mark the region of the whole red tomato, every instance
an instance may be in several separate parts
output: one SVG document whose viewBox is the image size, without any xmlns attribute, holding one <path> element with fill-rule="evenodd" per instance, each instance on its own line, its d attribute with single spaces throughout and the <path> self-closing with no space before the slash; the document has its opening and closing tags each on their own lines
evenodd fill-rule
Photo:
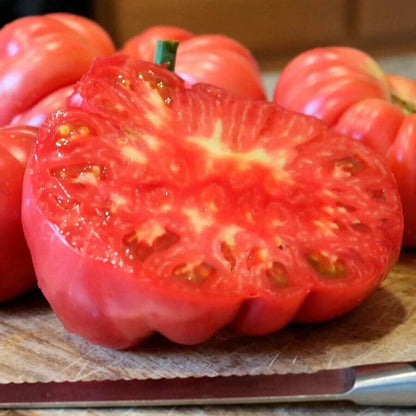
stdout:
<svg viewBox="0 0 416 416">
<path fill-rule="evenodd" d="M 0 252 L 0 302 L 5 301 L 13 298 L 36 286 L 36 281 L 32 265 L 31 258 L 22 230 L 21 215 L 22 183 L 26 165 L 37 130 L 30 127 L 5 127 L 0 129 Z"/>
<path fill-rule="evenodd" d="M 47 117 L 50 114 L 58 110 L 64 106 L 67 99 L 73 94 L 74 86 L 73 84 L 65 86 L 54 91 L 39 101 L 33 106 L 26 111 L 14 116 L 9 125 L 14 126 L 25 125 L 30 126 L 39 127 Z"/>
<path fill-rule="evenodd" d="M 81 16 L 62 13 L 55 13 L 42 16 L 30 16 L 17 19 L 3 27 L 0 31 L 0 125 L 9 124 L 16 116 L 27 111 L 48 95 L 63 87 L 73 84 L 88 70 L 94 57 L 98 55 L 110 54 L 114 52 L 114 46 L 108 34 L 96 22 Z"/>
<path fill-rule="evenodd" d="M 393 176 L 380 156 L 369 147 L 333 131 L 316 118 L 293 113 L 267 101 L 247 99 L 212 85 L 198 83 L 190 87 L 176 74 L 152 63 L 128 60 L 126 55 L 96 58 L 90 70 L 75 86 L 75 92 L 64 109 L 42 123 L 24 179 L 22 218 L 40 288 L 67 329 L 99 344 L 117 348 L 130 347 L 157 331 L 174 341 L 187 344 L 203 342 L 227 324 L 242 334 L 259 335 L 276 331 L 292 320 L 315 322 L 339 316 L 357 305 L 379 286 L 399 256 L 403 222 L 399 195 Z"/>
<path fill-rule="evenodd" d="M 176 61 L 175 72 L 190 84 L 201 82 L 215 85 L 244 96 L 255 99 L 265 99 L 266 96 L 257 62 L 246 47 L 229 37 L 217 34 L 208 34 L 196 36 L 190 32 L 173 26 L 153 26 L 129 40 L 120 51 L 127 54 L 133 59 L 138 59 L 153 62 L 156 43 L 157 40 L 178 40 L 179 44 Z"/>
<path fill-rule="evenodd" d="M 416 217 L 413 212 L 416 201 L 416 169 L 414 161 L 416 157 L 416 86 L 415 80 L 392 74 L 385 74 L 375 60 L 362 51 L 347 47 L 327 47 L 310 50 L 294 58 L 284 69 L 277 83 L 274 96 L 275 102 L 289 109 L 315 116 L 323 120 L 336 131 L 348 135 L 369 145 L 385 157 L 397 180 L 403 205 L 405 223 L 403 245 L 409 247 L 416 247 Z"/>
</svg>

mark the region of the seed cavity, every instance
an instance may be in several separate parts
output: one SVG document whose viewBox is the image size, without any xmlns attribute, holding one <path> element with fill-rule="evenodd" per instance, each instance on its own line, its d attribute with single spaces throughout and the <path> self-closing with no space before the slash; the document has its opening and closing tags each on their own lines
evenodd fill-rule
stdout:
<svg viewBox="0 0 416 416">
<path fill-rule="evenodd" d="M 307 261 L 320 276 L 327 278 L 338 278 L 345 277 L 347 273 L 346 265 L 344 261 L 335 256 L 320 250 L 315 250 L 310 252 L 305 255 Z"/>
<path fill-rule="evenodd" d="M 142 262 L 148 258 L 153 252 L 151 245 L 144 241 L 138 241 L 135 231 L 131 233 L 124 236 L 122 240 L 124 245 L 125 254 L 129 259 L 134 260 L 138 260 Z"/>
<path fill-rule="evenodd" d="M 254 247 L 249 250 L 247 257 L 247 269 L 250 270 L 255 267 L 263 263 L 267 257 L 267 250 L 263 248 L 259 247 Z"/>
<path fill-rule="evenodd" d="M 364 170 L 366 166 L 365 162 L 360 158 L 355 155 L 353 156 L 348 156 L 343 158 L 337 159 L 333 161 L 333 166 L 335 170 L 335 175 L 337 176 L 341 174 L 347 174 L 351 176 L 356 175 Z"/>
<path fill-rule="evenodd" d="M 275 261 L 274 261 L 271 266 L 265 271 L 266 276 L 272 285 L 276 287 L 284 287 L 288 285 L 289 280 L 287 271 L 285 267 L 281 262 Z"/>
<path fill-rule="evenodd" d="M 151 241 L 139 237 L 140 233 L 136 230 L 131 231 L 123 236 L 122 241 L 125 255 L 131 260 L 137 260 L 143 262 L 154 253 L 166 250 L 170 248 L 177 243 L 180 239 L 179 235 L 169 229 L 165 229 L 164 233 L 157 236 Z"/>
<path fill-rule="evenodd" d="M 155 238 L 155 239 L 152 244 L 152 246 L 155 251 L 160 251 L 169 249 L 171 247 L 177 243 L 180 239 L 179 235 L 167 228 L 165 233 Z"/>
<path fill-rule="evenodd" d="M 57 137 L 54 144 L 58 147 L 62 147 L 67 145 L 76 140 L 82 138 L 89 136 L 92 130 L 87 126 L 82 124 L 77 126 L 69 124 L 61 124 L 57 129 Z"/>
<path fill-rule="evenodd" d="M 387 201 L 386 194 L 384 189 L 369 189 L 371 190 L 367 190 L 367 191 L 371 198 L 379 202 L 385 202 Z"/>
<path fill-rule="evenodd" d="M 371 232 L 371 228 L 367 225 L 358 220 L 351 222 L 350 227 L 355 231 L 356 231 L 360 233 L 367 233 Z"/>
<path fill-rule="evenodd" d="M 215 267 L 206 261 L 194 263 L 181 263 L 177 265 L 173 268 L 172 273 L 173 278 L 177 279 L 183 282 L 192 284 L 197 285 L 202 285 L 206 280 L 215 275 L 216 271 Z"/>
<path fill-rule="evenodd" d="M 221 254 L 224 259 L 228 265 L 231 271 L 235 268 L 236 264 L 236 260 L 233 254 L 233 247 L 229 244 L 224 241 L 220 243 L 220 248 Z"/>
</svg>

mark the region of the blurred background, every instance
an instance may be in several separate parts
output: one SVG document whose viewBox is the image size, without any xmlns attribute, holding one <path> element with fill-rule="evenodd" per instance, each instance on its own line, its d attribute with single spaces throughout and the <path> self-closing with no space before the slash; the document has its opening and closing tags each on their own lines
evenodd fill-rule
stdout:
<svg viewBox="0 0 416 416">
<path fill-rule="evenodd" d="M 111 35 L 117 46 L 121 46 L 126 40 L 149 26 L 157 24 L 170 24 L 180 26 L 196 33 L 222 33 L 232 37 L 244 44 L 255 55 L 264 71 L 280 69 L 291 58 L 301 51 L 315 46 L 338 45 L 348 45 L 358 47 L 377 57 L 407 56 L 416 52 L 416 0 L 212 0 L 67 0 L 0 0 L 0 14 L 3 24 L 20 16 L 58 11 L 65 11 L 81 14 L 92 18 L 104 26 Z"/>
<path fill-rule="evenodd" d="M 19 17 L 30 15 L 43 14 L 48 12 L 63 11 L 75 13 L 87 16 L 92 16 L 93 12 L 92 7 L 92 2 L 87 0 L 71 0 L 67 1 L 59 0 L 0 0 L 0 24 L 3 25 Z"/>
</svg>

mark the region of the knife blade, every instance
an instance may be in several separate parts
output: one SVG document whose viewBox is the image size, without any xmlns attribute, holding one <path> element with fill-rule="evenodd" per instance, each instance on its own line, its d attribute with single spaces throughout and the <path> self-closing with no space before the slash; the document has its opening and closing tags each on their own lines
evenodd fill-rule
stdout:
<svg viewBox="0 0 416 416">
<path fill-rule="evenodd" d="M 121 380 L 12 383 L 0 384 L 0 408 L 57 408 L 120 407 L 198 405 L 277 403 L 329 401 L 348 401 L 359 405 L 390 406 L 416 406 L 416 362 L 377 364 L 330 370 L 324 370 L 313 373 L 258 375 L 245 375 L 163 379 L 139 379 Z"/>
</svg>

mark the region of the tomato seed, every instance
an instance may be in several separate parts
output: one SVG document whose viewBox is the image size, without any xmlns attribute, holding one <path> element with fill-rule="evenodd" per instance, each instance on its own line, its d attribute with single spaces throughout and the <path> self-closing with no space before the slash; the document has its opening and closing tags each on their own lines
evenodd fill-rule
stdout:
<svg viewBox="0 0 416 416">
<path fill-rule="evenodd" d="M 192 271 L 188 264 L 186 263 L 180 263 L 173 268 L 172 273 L 173 277 L 183 281 L 192 281 L 193 276 Z"/>
<path fill-rule="evenodd" d="M 349 156 L 347 157 L 341 158 L 333 161 L 333 164 L 334 168 L 339 169 L 343 171 L 348 173 L 353 176 L 359 173 L 364 170 L 365 166 L 365 164 L 361 159 L 356 156 Z"/>
<path fill-rule="evenodd" d="M 179 235 L 172 231 L 166 228 L 166 232 L 160 236 L 159 236 L 154 240 L 152 244 L 152 248 L 156 251 L 160 251 L 165 250 L 171 247 L 179 241 L 180 239 Z"/>
<path fill-rule="evenodd" d="M 353 213 L 357 211 L 359 209 L 355 207 L 354 206 L 338 202 L 336 203 L 337 209 L 337 211 L 341 213 Z"/>
<path fill-rule="evenodd" d="M 129 259 L 134 260 L 144 261 L 153 253 L 153 249 L 147 242 L 143 241 L 138 241 L 137 238 L 136 232 L 134 231 L 123 236 L 122 240 L 125 247 L 125 254 Z"/>
<path fill-rule="evenodd" d="M 180 238 L 179 235 L 172 231 L 167 229 L 165 233 L 156 237 L 152 243 L 142 240 L 138 240 L 136 229 L 126 234 L 122 238 L 122 242 L 125 248 L 125 254 L 132 260 L 137 259 L 135 260 L 143 261 L 156 252 L 166 250 L 168 249 L 178 242 Z"/>
<path fill-rule="evenodd" d="M 351 228 L 356 231 L 362 233 L 367 233 L 371 232 L 371 228 L 367 225 L 359 221 L 355 221 L 350 224 Z"/>
<path fill-rule="evenodd" d="M 214 267 L 210 264 L 204 261 L 194 265 L 186 263 L 181 263 L 175 266 L 172 271 L 172 276 L 177 279 L 184 282 L 199 285 L 203 284 L 208 278 L 214 275 L 216 271 Z"/>
<path fill-rule="evenodd" d="M 122 240 L 123 244 L 128 245 L 128 246 L 134 242 L 135 241 L 137 241 L 137 235 L 135 230 L 123 236 Z"/>
<path fill-rule="evenodd" d="M 88 164 L 86 165 L 76 165 L 68 167 L 58 168 L 53 169 L 50 171 L 53 176 L 63 179 L 76 179 L 82 175 L 88 174 L 92 174 L 95 178 L 105 179 L 106 174 L 106 168 L 95 164 Z"/>
<path fill-rule="evenodd" d="M 204 261 L 199 264 L 195 266 L 193 270 L 195 275 L 196 276 L 201 280 L 203 281 L 213 276 L 216 272 L 216 271 L 215 267 L 207 262 Z"/>
<path fill-rule="evenodd" d="M 254 267 L 258 265 L 263 263 L 265 256 L 265 250 L 259 247 L 254 247 L 250 249 L 250 250 L 247 257 L 247 266 L 248 270 L 250 270 Z"/>
<path fill-rule="evenodd" d="M 58 126 L 58 131 L 60 135 L 65 136 L 69 135 L 72 129 L 72 127 L 66 124 L 65 124 Z"/>
<path fill-rule="evenodd" d="M 317 273 L 323 277 L 330 278 L 335 278 L 344 277 L 347 272 L 345 263 L 337 257 L 331 257 L 319 250 L 316 250 L 305 255 L 308 262 L 314 269 Z"/>
<path fill-rule="evenodd" d="M 90 128 L 87 126 L 83 125 L 77 128 L 77 132 L 78 132 L 80 136 L 84 137 L 88 136 L 91 132 Z"/>
<path fill-rule="evenodd" d="M 288 282 L 288 275 L 286 269 L 282 263 L 278 262 L 275 261 L 270 268 L 265 271 L 266 275 L 269 280 L 272 284 L 273 286 L 282 287 L 287 286 Z"/>
<path fill-rule="evenodd" d="M 227 243 L 223 241 L 220 245 L 220 250 L 223 257 L 229 265 L 230 269 L 232 270 L 234 269 L 236 264 L 236 260 L 234 256 L 233 255 L 233 251 L 231 246 Z"/>
</svg>

